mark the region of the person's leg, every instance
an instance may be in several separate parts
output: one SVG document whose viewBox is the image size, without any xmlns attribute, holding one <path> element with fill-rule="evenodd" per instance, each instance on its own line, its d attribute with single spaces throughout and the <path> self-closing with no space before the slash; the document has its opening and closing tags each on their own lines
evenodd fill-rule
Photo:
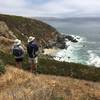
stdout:
<svg viewBox="0 0 100 100">
<path fill-rule="evenodd" d="M 34 62 L 32 65 L 32 70 L 34 74 L 36 71 L 36 67 Z"/>
<path fill-rule="evenodd" d="M 17 61 L 16 62 L 16 67 L 19 68 L 19 65 Z"/>
<path fill-rule="evenodd" d="M 37 69 L 37 58 L 29 58 L 30 70 L 30 72 L 35 73 L 36 73 Z"/>
<path fill-rule="evenodd" d="M 16 67 L 19 68 L 19 65 L 17 57 L 16 59 L 15 57 Z"/>
<path fill-rule="evenodd" d="M 33 63 L 34 70 L 35 75 L 37 73 L 37 69 L 38 57 L 35 57 L 34 60 L 34 65 Z"/>
<path fill-rule="evenodd" d="M 19 68 L 22 68 L 22 61 L 20 61 L 19 64 Z"/>
<path fill-rule="evenodd" d="M 23 59 L 22 58 L 18 58 L 17 60 L 16 58 L 16 67 L 18 68 L 22 68 L 22 63 Z"/>
<path fill-rule="evenodd" d="M 33 70 L 33 58 L 29 58 L 29 63 L 30 71 L 32 74 Z"/>
<path fill-rule="evenodd" d="M 16 62 L 16 67 L 18 68 L 22 68 L 22 63 L 20 62 Z"/>
</svg>

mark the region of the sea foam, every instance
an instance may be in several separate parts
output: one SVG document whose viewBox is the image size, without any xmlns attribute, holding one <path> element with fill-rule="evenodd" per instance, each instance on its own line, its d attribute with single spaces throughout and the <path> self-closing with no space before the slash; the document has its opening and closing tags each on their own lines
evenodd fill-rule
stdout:
<svg viewBox="0 0 100 100">
<path fill-rule="evenodd" d="M 75 54 L 75 52 L 78 52 L 76 51 L 83 47 L 83 45 L 81 43 L 83 39 L 84 38 L 82 38 L 79 36 L 70 35 L 73 37 L 73 38 L 78 40 L 78 42 L 76 43 L 74 43 L 70 41 L 67 39 L 65 39 L 66 45 L 67 46 L 69 47 L 66 49 L 61 50 L 55 54 L 55 55 L 54 59 L 58 61 L 72 62 L 79 63 L 82 61 L 79 61 L 78 55 Z"/>
<path fill-rule="evenodd" d="M 88 65 L 92 65 L 96 67 L 100 67 L 100 58 L 97 54 L 93 53 L 93 51 L 92 50 L 88 50 L 89 58 L 88 62 L 87 63 Z"/>
</svg>

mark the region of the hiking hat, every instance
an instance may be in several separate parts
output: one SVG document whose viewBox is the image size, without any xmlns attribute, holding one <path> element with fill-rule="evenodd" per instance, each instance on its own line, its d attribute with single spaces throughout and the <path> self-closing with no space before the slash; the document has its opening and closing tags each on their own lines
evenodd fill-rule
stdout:
<svg viewBox="0 0 100 100">
<path fill-rule="evenodd" d="M 28 43 L 34 41 L 35 39 L 35 37 L 30 36 L 28 40 Z"/>
<path fill-rule="evenodd" d="M 16 40 L 15 38 L 14 45 L 21 45 L 21 40 L 17 39 Z"/>
</svg>

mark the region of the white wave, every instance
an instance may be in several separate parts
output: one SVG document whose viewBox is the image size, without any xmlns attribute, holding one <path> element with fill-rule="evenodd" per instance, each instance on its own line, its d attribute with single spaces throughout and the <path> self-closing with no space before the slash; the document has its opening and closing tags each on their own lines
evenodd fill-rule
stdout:
<svg viewBox="0 0 100 100">
<path fill-rule="evenodd" d="M 79 42 L 75 43 L 72 42 L 68 40 L 65 42 L 67 44 L 65 45 L 69 47 L 67 48 L 75 51 L 81 49 L 83 46 L 83 44 Z"/>
<path fill-rule="evenodd" d="M 54 59 L 59 61 L 63 61 L 70 62 L 80 63 L 78 57 L 79 56 L 74 53 L 78 51 L 76 50 L 80 50 L 83 46 L 83 44 L 79 42 L 75 43 L 72 42 L 67 39 L 65 41 L 67 47 L 68 45 L 68 48 L 66 49 L 64 49 L 56 53 Z M 74 37 L 72 38 L 83 40 L 84 39 L 79 36 L 70 35 Z M 80 40 L 78 40 L 78 41 L 79 41 Z"/>
<path fill-rule="evenodd" d="M 66 46 L 70 46 L 72 44 L 71 41 L 70 42 L 67 38 L 65 41 Z"/>
<path fill-rule="evenodd" d="M 66 38 L 65 41 L 67 47 L 68 45 L 68 48 L 66 49 L 56 51 L 58 52 L 53 53 L 53 55 L 52 55 L 55 60 L 59 61 L 72 62 L 78 63 L 82 62 L 81 59 L 80 60 L 77 54 L 77 50 L 78 50 L 83 47 L 83 43 L 79 43 L 84 40 L 82 39 L 85 39 L 79 36 L 72 35 L 70 36 L 74 36 L 72 37 L 79 40 L 77 41 L 81 41 L 76 43 L 74 43 L 70 41 Z M 63 32 L 62 34 L 64 34 Z M 50 52 L 51 54 L 51 51 Z"/>
<path fill-rule="evenodd" d="M 97 67 L 100 67 L 100 57 L 94 53 L 92 52 L 94 51 L 90 50 L 88 51 L 89 55 L 89 61 L 86 63 L 89 65 L 93 65 Z"/>
<path fill-rule="evenodd" d="M 67 41 L 66 44 L 68 47 L 67 49 L 64 49 L 56 53 L 54 59 L 60 61 L 73 62 L 78 63 L 79 62 L 78 57 L 78 55 L 75 55 L 75 51 L 76 53 L 78 49 L 79 50 L 82 46 L 82 45 L 78 43 L 74 43 L 70 41 Z"/>
<path fill-rule="evenodd" d="M 77 57 L 74 57 L 73 53 L 73 49 L 71 48 L 68 50 L 64 49 L 56 53 L 55 57 L 53 58 L 58 61 L 73 62 L 77 62 Z"/>
<path fill-rule="evenodd" d="M 83 37 L 76 35 L 70 35 L 79 42 L 84 42 L 86 39 Z"/>
</svg>

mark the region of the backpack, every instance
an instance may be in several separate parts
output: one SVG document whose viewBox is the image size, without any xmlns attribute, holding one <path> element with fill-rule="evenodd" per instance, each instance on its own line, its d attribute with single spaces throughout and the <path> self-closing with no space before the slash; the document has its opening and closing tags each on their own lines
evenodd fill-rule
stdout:
<svg viewBox="0 0 100 100">
<path fill-rule="evenodd" d="M 36 52 L 38 51 L 38 46 L 35 44 L 29 43 L 27 46 L 27 51 L 29 55 L 29 57 L 36 57 L 37 56 Z"/>
<path fill-rule="evenodd" d="M 15 46 L 13 49 L 13 55 L 17 57 L 19 57 L 23 55 L 23 51 L 19 46 Z"/>
</svg>

